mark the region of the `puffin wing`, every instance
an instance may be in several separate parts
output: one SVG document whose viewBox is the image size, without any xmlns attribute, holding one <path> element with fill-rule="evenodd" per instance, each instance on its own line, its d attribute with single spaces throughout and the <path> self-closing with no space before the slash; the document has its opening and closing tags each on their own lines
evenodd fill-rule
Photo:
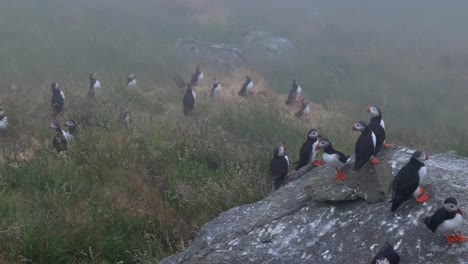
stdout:
<svg viewBox="0 0 468 264">
<path fill-rule="evenodd" d="M 283 157 L 275 157 L 277 158 L 273 158 L 270 163 L 270 175 L 274 180 L 278 179 L 287 175 L 288 171 L 288 161 Z"/>
<path fill-rule="evenodd" d="M 299 160 L 297 163 L 296 167 L 296 171 L 309 163 L 312 153 L 313 149 L 313 143 L 312 143 L 308 140 L 302 144 L 300 151 Z"/>
<path fill-rule="evenodd" d="M 361 168 L 368 162 L 372 155 L 374 151 L 374 146 L 372 141 L 373 139 L 372 138 L 368 138 L 369 135 L 361 134 L 361 135 L 357 140 L 355 146 L 355 163 L 354 168 L 355 170 L 359 170 Z M 368 140 L 371 139 L 371 141 Z"/>
<path fill-rule="evenodd" d="M 447 214 L 446 210 L 442 207 L 436 211 L 436 213 L 429 217 L 426 217 L 424 221 L 426 225 L 432 232 L 436 232 L 437 229 L 439 225 L 443 223 L 447 218 Z"/>
<path fill-rule="evenodd" d="M 392 187 L 393 187 L 392 200 L 392 211 L 394 211 L 404 202 L 408 200 L 412 197 L 413 192 L 418 188 L 419 184 L 419 180 L 418 171 L 415 167 L 410 164 L 406 164 L 406 165 L 402 167 L 393 180 Z"/>
<path fill-rule="evenodd" d="M 292 89 L 289 92 L 288 97 L 286 101 L 286 104 L 289 104 L 295 101 L 297 96 L 297 93 L 295 89 L 294 88 L 290 88 Z"/>
</svg>

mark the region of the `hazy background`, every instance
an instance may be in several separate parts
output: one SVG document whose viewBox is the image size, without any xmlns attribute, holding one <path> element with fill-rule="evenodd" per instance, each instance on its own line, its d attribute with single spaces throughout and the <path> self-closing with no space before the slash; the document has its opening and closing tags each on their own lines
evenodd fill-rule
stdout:
<svg viewBox="0 0 468 264">
<path fill-rule="evenodd" d="M 192 37 L 198 40 L 240 44 L 248 33 L 255 30 L 268 31 L 275 35 L 287 37 L 298 46 L 300 57 L 289 70 L 278 71 L 273 65 L 257 66 L 253 70 L 263 72 L 273 88 L 284 93 L 288 91 L 291 79 L 296 78 L 302 83 L 306 93 L 313 101 L 320 102 L 332 98 L 344 98 L 359 107 L 369 104 L 381 106 L 395 142 L 411 139 L 416 142 L 431 143 L 438 150 L 454 148 L 467 137 L 466 127 L 468 108 L 468 31 L 466 17 L 467 1 L 341 1 L 217 0 L 176 0 L 172 1 L 152 0 L 125 1 L 119 0 L 90 0 L 70 1 L 48 0 L 35 1 L 18 0 L 0 2 L 0 80 L 2 86 L 29 84 L 47 84 L 54 80 L 84 80 L 90 71 L 99 72 L 102 79 L 124 75 L 131 70 L 141 79 L 165 84 L 177 73 L 187 71 L 188 62 L 174 56 L 175 40 L 179 37 Z"/>
</svg>

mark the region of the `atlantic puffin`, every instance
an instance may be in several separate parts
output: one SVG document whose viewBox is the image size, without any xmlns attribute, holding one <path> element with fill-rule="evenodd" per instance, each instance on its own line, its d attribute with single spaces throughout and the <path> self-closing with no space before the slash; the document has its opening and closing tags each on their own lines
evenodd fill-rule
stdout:
<svg viewBox="0 0 468 264">
<path fill-rule="evenodd" d="M 55 131 L 57 131 L 59 128 L 61 131 L 61 133 L 69 145 L 70 144 L 72 143 L 74 139 L 72 135 L 67 131 L 62 128 L 59 124 L 58 122 L 52 122 L 49 127 Z"/>
<path fill-rule="evenodd" d="M 204 76 L 202 72 L 200 70 L 199 66 L 196 66 L 196 69 L 194 73 L 192 74 L 190 84 L 193 87 L 195 87 L 203 80 Z"/>
<path fill-rule="evenodd" d="M 381 110 L 379 108 L 372 106 L 368 105 L 370 106 L 366 106 L 366 111 L 370 113 L 371 117 L 369 124 L 369 126 L 374 133 L 376 137 L 376 145 L 374 153 L 372 160 L 373 163 L 377 163 L 381 161 L 377 158 L 377 155 L 384 143 L 386 147 L 390 147 L 392 145 L 390 144 L 385 144 L 386 132 L 385 131 L 385 123 L 383 119 Z"/>
<path fill-rule="evenodd" d="M 218 96 L 216 95 L 220 94 L 221 90 L 222 90 L 222 86 L 220 84 L 217 79 L 214 79 L 213 81 L 213 85 L 209 96 L 211 97 L 214 96 Z"/>
<path fill-rule="evenodd" d="M 244 96 L 248 94 L 249 93 L 251 93 L 254 86 L 254 85 L 252 81 L 249 76 L 245 76 L 245 81 L 242 86 L 240 91 L 238 92 L 239 96 Z"/>
<path fill-rule="evenodd" d="M 72 119 L 70 119 L 65 122 L 65 125 L 68 129 L 68 133 L 70 136 L 70 141 L 74 141 L 76 136 L 77 136 L 77 124 L 76 120 Z"/>
<path fill-rule="evenodd" d="M 299 160 L 295 163 L 296 165 L 295 171 L 296 169 L 296 171 L 300 169 L 310 163 L 312 163 L 316 166 L 318 166 L 322 165 L 321 161 L 315 159 L 316 157 L 316 146 L 318 143 L 318 139 L 320 136 L 319 132 L 315 129 L 312 129 L 308 131 L 306 140 L 302 145 L 300 151 Z"/>
<path fill-rule="evenodd" d="M 93 97 L 98 93 L 101 88 L 101 84 L 99 80 L 97 80 L 97 74 L 94 72 L 92 72 L 89 77 L 90 84 L 89 89 L 89 96 Z"/>
<path fill-rule="evenodd" d="M 400 257 L 391 244 L 387 243 L 384 244 L 384 245 L 373 259 L 371 263 L 372 264 L 399 264 L 400 262 Z"/>
<path fill-rule="evenodd" d="M 458 204 L 457 200 L 452 197 L 445 199 L 443 207 L 439 208 L 436 213 L 431 216 L 425 218 L 424 222 L 429 229 L 433 232 L 439 233 L 445 236 L 446 239 L 449 243 L 464 242 L 468 240 L 466 237 L 455 232 L 462 227 L 463 219 L 463 213 Z"/>
<path fill-rule="evenodd" d="M 127 87 L 130 88 L 135 88 L 137 84 L 137 82 L 135 78 L 135 74 L 133 73 L 129 73 L 127 76 Z"/>
<path fill-rule="evenodd" d="M 283 183 L 285 178 L 288 174 L 289 166 L 289 159 L 286 153 L 286 149 L 285 145 L 281 145 L 274 148 L 273 157 L 273 158 L 270 162 L 270 175 L 272 178 L 274 182 L 274 189 L 276 190 L 280 188 Z"/>
<path fill-rule="evenodd" d="M 3 134 L 7 130 L 8 124 L 8 119 L 4 110 L 2 109 L 4 108 L 0 108 L 0 133 Z"/>
<path fill-rule="evenodd" d="M 122 109 L 121 109 L 119 117 L 119 123 L 121 123 L 126 128 L 128 128 L 130 123 L 130 111 L 128 109 L 124 108 Z"/>
<path fill-rule="evenodd" d="M 53 122 L 50 126 L 56 133 L 52 141 L 52 145 L 54 149 L 58 152 L 66 151 L 67 149 L 67 140 L 65 136 L 64 132 L 61 128 L 59 123 L 57 122 Z"/>
<path fill-rule="evenodd" d="M 294 116 L 298 118 L 300 118 L 306 114 L 308 114 L 310 112 L 309 101 L 305 98 L 304 97 L 301 101 L 301 109 L 297 112 L 296 112 Z"/>
<path fill-rule="evenodd" d="M 362 168 L 371 158 L 375 150 L 376 142 L 376 136 L 367 124 L 363 121 L 358 121 L 360 122 L 355 123 L 352 129 L 354 131 L 360 131 L 361 133 L 355 144 L 355 159 L 354 170 L 358 170 Z"/>
<path fill-rule="evenodd" d="M 320 148 L 323 149 L 324 153 L 322 156 L 324 163 L 328 166 L 336 169 L 337 173 L 334 177 L 334 179 L 343 180 L 347 177 L 342 169 L 350 157 L 341 152 L 334 149 L 330 141 L 325 138 L 320 139 L 318 144 L 316 144 L 315 151 L 318 152 Z"/>
<path fill-rule="evenodd" d="M 189 112 L 193 111 L 195 103 L 196 96 L 195 93 L 190 84 L 187 84 L 187 86 L 183 99 L 183 107 L 184 113 L 186 116 Z"/>
<path fill-rule="evenodd" d="M 53 114 L 54 118 L 55 117 L 62 112 L 64 107 L 65 97 L 64 93 L 59 88 L 59 86 L 57 82 L 53 82 L 51 85 L 52 95 L 51 102 Z"/>
<path fill-rule="evenodd" d="M 293 80 L 291 89 L 290 89 L 287 100 L 284 102 L 288 105 L 294 102 L 297 102 L 298 104 L 301 102 L 300 98 L 301 92 L 302 94 L 302 89 L 300 85 L 298 85 L 296 80 Z"/>
<path fill-rule="evenodd" d="M 402 167 L 394 178 L 392 186 L 393 188 L 392 200 L 392 204 L 391 211 L 393 212 L 403 203 L 411 198 L 415 198 L 417 202 L 421 203 L 429 199 L 429 196 L 424 194 L 424 190 L 420 185 L 424 180 L 427 174 L 427 169 L 425 165 L 425 161 L 429 159 L 428 153 L 420 150 L 416 150 L 412 155 L 408 163 Z"/>
</svg>

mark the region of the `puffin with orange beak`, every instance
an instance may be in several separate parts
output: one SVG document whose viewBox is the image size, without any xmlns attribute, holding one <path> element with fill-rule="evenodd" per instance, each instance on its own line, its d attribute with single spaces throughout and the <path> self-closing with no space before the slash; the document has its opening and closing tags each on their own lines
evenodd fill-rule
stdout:
<svg viewBox="0 0 468 264">
<path fill-rule="evenodd" d="M 284 180 L 288 174 L 289 166 L 289 159 L 286 153 L 287 146 L 283 144 L 274 148 L 273 154 L 273 158 L 270 162 L 269 169 L 270 167 L 270 175 L 272 178 L 274 182 L 274 189 L 276 190 L 280 188 L 284 181 Z"/>
<path fill-rule="evenodd" d="M 354 170 L 358 170 L 362 168 L 371 158 L 375 150 L 376 144 L 376 136 L 368 125 L 368 124 L 363 121 L 359 121 L 353 125 L 352 130 L 361 132 L 361 134 L 358 138 L 355 144 L 355 159 Z"/>
<path fill-rule="evenodd" d="M 424 181 L 427 174 L 427 169 L 425 165 L 425 161 L 429 159 L 428 153 L 420 150 L 416 150 L 412 155 L 412 156 L 407 164 L 403 166 L 394 178 L 392 186 L 393 186 L 392 203 L 391 211 L 393 212 L 403 203 L 408 200 L 412 198 L 416 199 L 417 202 L 421 203 L 428 200 L 429 196 L 424 194 L 424 189 L 420 186 Z"/>
<path fill-rule="evenodd" d="M 381 147 L 385 145 L 385 147 L 390 147 L 393 145 L 389 144 L 385 144 L 386 133 L 385 130 L 385 123 L 382 117 L 382 113 L 380 109 L 376 107 L 372 106 L 368 105 L 370 106 L 366 106 L 366 111 L 370 113 L 371 117 L 369 124 L 369 126 L 374 133 L 376 137 L 376 146 L 373 154 L 373 158 L 371 160 L 372 163 L 379 163 L 380 161 L 377 157 L 378 152 L 380 151 Z"/>
<path fill-rule="evenodd" d="M 320 160 L 316 160 L 316 146 L 318 143 L 318 138 L 321 137 L 317 129 L 312 129 L 308 131 L 308 132 L 306 141 L 302 144 L 300 151 L 299 160 L 295 163 L 296 167 L 295 169 L 296 171 L 300 169 L 310 163 L 313 163 L 314 166 L 320 166 L 324 163 Z"/>
<path fill-rule="evenodd" d="M 324 139 L 320 139 L 318 144 L 317 144 L 315 148 L 316 152 L 318 152 L 320 148 L 324 150 L 323 159 L 323 160 L 327 166 L 331 167 L 336 169 L 337 173 L 333 179 L 344 180 L 346 176 L 343 170 L 343 168 L 346 163 L 349 159 L 349 156 L 346 155 L 341 152 L 334 149 L 331 143 L 328 139 L 322 138 Z"/>
<path fill-rule="evenodd" d="M 439 233 L 445 236 L 448 243 L 466 242 L 468 238 L 457 233 L 455 231 L 462 227 L 463 221 L 463 212 L 459 206 L 457 200 L 452 197 L 445 199 L 443 207 L 439 208 L 436 213 L 431 216 L 425 218 L 424 222 L 429 229 L 433 232 Z"/>
</svg>

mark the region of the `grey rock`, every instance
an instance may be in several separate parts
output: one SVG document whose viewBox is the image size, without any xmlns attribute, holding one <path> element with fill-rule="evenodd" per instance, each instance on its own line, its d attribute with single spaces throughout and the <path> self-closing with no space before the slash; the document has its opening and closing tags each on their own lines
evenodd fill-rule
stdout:
<svg viewBox="0 0 468 264">
<path fill-rule="evenodd" d="M 312 170 L 305 175 L 277 190 L 264 199 L 258 202 L 233 208 L 223 213 L 202 227 L 198 235 L 185 251 L 161 261 L 162 264 L 188 263 L 264 263 L 272 264 L 287 263 L 312 263 L 316 264 L 329 263 L 369 263 L 373 256 L 386 241 L 392 243 L 402 258 L 402 263 L 445 263 L 468 264 L 468 243 L 449 245 L 440 235 L 434 234 L 422 223 L 425 216 L 430 215 L 441 206 L 445 198 L 452 196 L 457 198 L 461 207 L 468 208 L 468 158 L 445 154 L 432 154 L 427 163 L 428 177 L 424 186 L 426 192 L 431 198 L 421 205 L 413 201 L 408 201 L 400 207 L 395 215 L 390 213 L 389 195 L 384 185 L 387 180 L 386 176 L 373 183 L 378 183 L 387 199 L 378 203 L 370 203 L 361 199 L 346 201 L 337 201 L 338 197 L 328 196 L 324 192 L 319 198 L 325 202 L 314 201 L 316 195 L 311 193 L 311 184 L 327 185 L 326 178 L 334 175 L 333 170 L 322 168 Z M 382 150 L 381 159 L 388 165 L 381 165 L 384 172 L 390 167 L 393 175 L 407 162 L 414 150 L 401 147 L 395 147 L 388 150 Z M 340 186 L 346 191 L 352 188 L 351 179 Z M 461 232 L 468 236 L 466 221 Z M 313 177 L 323 177 L 323 179 L 314 181 Z M 348 178 L 355 177 L 349 173 Z M 348 200 L 347 196 L 342 200 Z"/>
</svg>

